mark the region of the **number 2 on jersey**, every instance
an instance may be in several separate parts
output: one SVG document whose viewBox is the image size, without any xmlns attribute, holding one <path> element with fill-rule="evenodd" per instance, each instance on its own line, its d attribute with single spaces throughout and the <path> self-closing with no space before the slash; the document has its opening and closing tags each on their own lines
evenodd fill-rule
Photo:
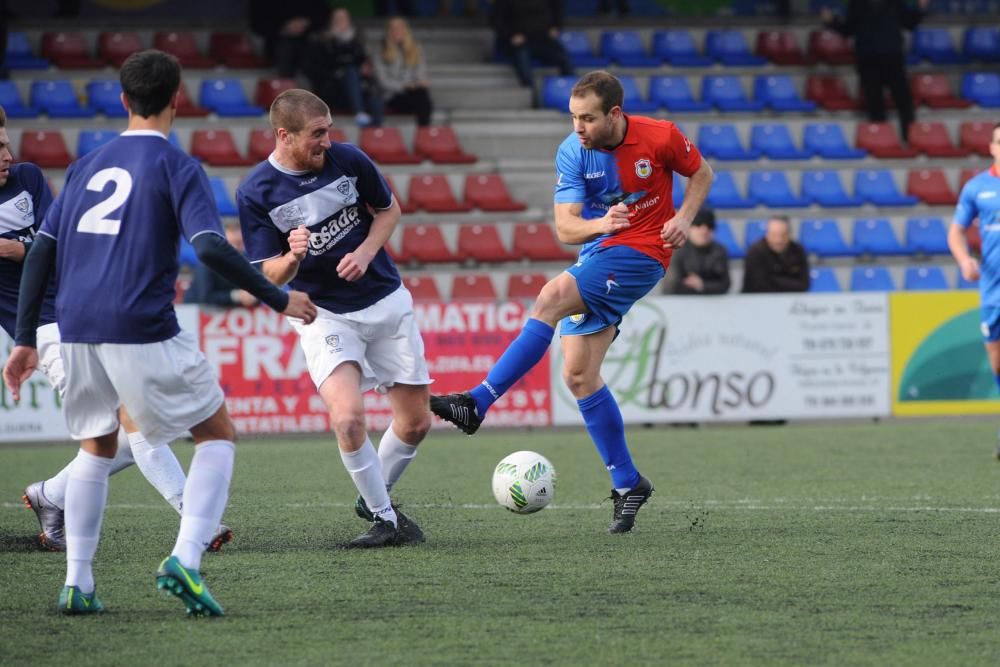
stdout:
<svg viewBox="0 0 1000 667">
<path fill-rule="evenodd" d="M 87 210 L 80 219 L 77 226 L 77 232 L 98 234 L 117 235 L 120 229 L 121 219 L 110 219 L 106 217 L 121 207 L 127 199 L 131 191 L 133 183 L 131 175 L 124 169 L 117 167 L 101 169 L 91 177 L 86 186 L 87 190 L 101 193 L 109 182 L 114 183 L 114 188 L 109 196 Z"/>
</svg>

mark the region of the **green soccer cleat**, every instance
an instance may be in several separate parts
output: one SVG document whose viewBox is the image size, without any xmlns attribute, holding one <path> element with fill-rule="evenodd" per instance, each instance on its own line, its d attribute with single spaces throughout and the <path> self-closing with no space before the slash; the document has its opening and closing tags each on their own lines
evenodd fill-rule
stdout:
<svg viewBox="0 0 1000 667">
<path fill-rule="evenodd" d="M 96 591 L 89 594 L 85 594 L 76 586 L 64 586 L 60 593 L 58 605 L 61 613 L 68 615 L 79 615 L 101 613 L 104 609 L 102 604 L 96 596 Z"/>
<path fill-rule="evenodd" d="M 157 575 L 157 587 L 181 599 L 185 604 L 188 616 L 224 616 L 223 609 L 215 600 L 203 582 L 197 571 L 186 569 L 175 556 L 170 556 L 161 562 Z"/>
</svg>

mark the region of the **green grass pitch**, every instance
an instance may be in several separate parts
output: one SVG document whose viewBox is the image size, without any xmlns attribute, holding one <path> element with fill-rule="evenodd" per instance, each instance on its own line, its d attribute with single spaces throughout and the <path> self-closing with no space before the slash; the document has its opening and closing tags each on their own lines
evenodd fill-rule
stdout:
<svg viewBox="0 0 1000 667">
<path fill-rule="evenodd" d="M 990 459 L 997 425 L 993 420 L 947 420 L 909 422 L 629 429 L 636 463 L 658 488 L 631 535 L 606 535 L 611 512 L 607 474 L 583 430 L 487 431 L 471 439 L 449 431 L 433 432 L 394 494 L 429 537 L 421 546 L 371 552 L 346 551 L 339 546 L 367 527 L 352 514 L 354 491 L 331 438 L 240 442 L 227 519 L 237 536 L 221 555 L 206 555 L 201 572 L 228 615 L 221 619 L 187 619 L 180 602 L 155 590 L 154 569 L 172 546 L 179 520 L 133 467 L 113 479 L 95 573 L 107 613 L 99 617 L 64 618 L 54 611 L 65 568 L 63 556 L 34 549 L 35 516 L 17 504 L 24 485 L 53 473 L 73 455 L 73 447 L 0 447 L 0 663 L 7 665 L 517 665 L 986 665 L 1000 662 L 997 626 L 1000 621 L 1000 487 L 1000 465 Z M 559 474 L 554 506 L 535 515 L 517 516 L 496 506 L 489 487 L 492 469 L 504 454 L 529 448 L 547 455 Z M 193 447 L 181 442 L 174 448 L 186 466 Z"/>
</svg>

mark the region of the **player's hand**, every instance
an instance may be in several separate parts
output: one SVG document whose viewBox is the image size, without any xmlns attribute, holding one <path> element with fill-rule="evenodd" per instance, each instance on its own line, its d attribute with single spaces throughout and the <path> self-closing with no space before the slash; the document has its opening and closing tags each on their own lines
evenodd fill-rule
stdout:
<svg viewBox="0 0 1000 667">
<path fill-rule="evenodd" d="M 305 257 L 308 251 L 309 245 L 309 241 L 311 234 L 303 224 L 289 232 L 288 240 L 290 251 L 296 261 L 301 262 Z"/>
<path fill-rule="evenodd" d="M 692 273 L 685 276 L 682 281 L 684 285 L 693 290 L 700 292 L 704 292 L 704 281 L 699 275 Z"/>
<path fill-rule="evenodd" d="M 289 299 L 288 304 L 282 314 L 300 319 L 306 324 L 312 323 L 315 319 L 317 315 L 317 309 L 306 293 L 292 290 L 288 292 Z"/>
<path fill-rule="evenodd" d="M 39 359 L 36 348 L 24 346 L 15 346 L 10 355 L 3 369 L 3 380 L 9 388 L 14 401 L 20 400 L 20 387 L 31 375 L 38 366 Z"/>
<path fill-rule="evenodd" d="M 602 235 L 607 234 L 615 234 L 628 228 L 630 224 L 628 207 L 622 203 L 618 203 L 610 208 L 606 214 L 600 220 L 600 228 L 599 230 Z"/>
<path fill-rule="evenodd" d="M 661 231 L 661 237 L 665 248 L 676 249 L 680 247 L 686 242 L 690 227 L 690 221 L 684 221 L 675 216 L 665 223 Z"/>
<path fill-rule="evenodd" d="M 337 269 L 338 276 L 342 279 L 351 282 L 359 280 L 365 273 L 374 256 L 359 249 L 345 255 L 338 264 Z"/>
<path fill-rule="evenodd" d="M 980 277 L 980 269 L 979 262 L 973 257 L 968 257 L 966 260 L 960 263 L 960 268 L 963 278 L 968 282 L 976 282 Z"/>
</svg>

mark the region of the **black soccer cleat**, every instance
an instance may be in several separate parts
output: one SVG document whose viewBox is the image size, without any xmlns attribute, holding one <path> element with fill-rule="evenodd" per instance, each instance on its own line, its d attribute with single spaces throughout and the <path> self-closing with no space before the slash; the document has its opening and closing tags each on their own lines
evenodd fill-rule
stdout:
<svg viewBox="0 0 1000 667">
<path fill-rule="evenodd" d="M 484 420 L 478 415 L 475 401 L 468 392 L 445 395 L 441 396 L 431 395 L 430 400 L 431 411 L 440 418 L 454 425 L 468 435 L 473 435 L 478 429 Z"/>
<path fill-rule="evenodd" d="M 609 533 L 616 534 L 630 532 L 634 526 L 636 516 L 639 510 L 647 501 L 655 490 L 649 480 L 641 476 L 636 486 L 624 494 L 620 494 L 613 489 L 611 497 L 614 503 L 613 520 L 608 529 Z"/>
<path fill-rule="evenodd" d="M 425 537 L 423 532 L 419 526 L 397 508 L 394 508 L 397 516 L 397 540 L 396 544 L 399 546 L 413 544 L 417 544 L 425 542 Z"/>
<path fill-rule="evenodd" d="M 347 548 L 378 548 L 396 546 L 399 538 L 397 527 L 379 517 L 375 517 L 374 521 L 368 531 L 352 540 L 347 544 Z"/>
</svg>

